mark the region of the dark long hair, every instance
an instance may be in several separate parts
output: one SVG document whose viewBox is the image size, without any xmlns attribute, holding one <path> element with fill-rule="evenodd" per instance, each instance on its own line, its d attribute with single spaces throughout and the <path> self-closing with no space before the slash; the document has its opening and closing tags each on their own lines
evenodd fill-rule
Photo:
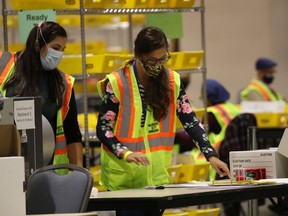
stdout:
<svg viewBox="0 0 288 216">
<path fill-rule="evenodd" d="M 146 104 L 152 108 L 153 112 L 153 117 L 158 121 L 166 117 L 169 105 L 170 105 L 170 94 L 169 81 L 166 70 L 163 66 L 163 71 L 155 78 L 150 78 L 149 86 L 145 87 L 145 100 Z M 141 30 L 138 34 L 134 42 L 134 54 L 136 58 L 138 58 L 153 51 L 165 47 L 168 51 L 168 42 L 166 37 L 164 33 L 161 29 L 154 27 L 146 27 Z M 127 62 L 127 65 L 133 63 L 134 60 L 130 60 L 132 61 Z"/>
<path fill-rule="evenodd" d="M 26 42 L 26 46 L 23 52 L 18 52 L 16 58 L 15 67 L 14 72 L 8 80 L 4 85 L 4 89 L 13 88 L 13 96 L 35 96 L 39 95 L 39 91 L 38 87 L 40 83 L 41 77 L 44 70 L 41 63 L 40 58 L 40 49 L 50 42 L 54 40 L 58 36 L 67 38 L 67 34 L 64 28 L 58 24 L 54 22 L 47 21 L 34 26 L 30 32 Z M 65 89 L 64 85 L 62 83 L 62 78 L 59 70 L 57 68 L 47 73 L 48 79 L 48 99 L 51 101 L 57 101 L 57 107 L 60 108 L 63 102 L 62 95 Z"/>
</svg>

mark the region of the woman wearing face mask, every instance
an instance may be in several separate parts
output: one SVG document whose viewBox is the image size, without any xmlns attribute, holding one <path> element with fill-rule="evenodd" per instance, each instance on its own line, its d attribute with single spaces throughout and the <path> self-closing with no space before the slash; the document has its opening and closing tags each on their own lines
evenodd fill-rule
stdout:
<svg viewBox="0 0 288 216">
<path fill-rule="evenodd" d="M 186 131 L 193 139 L 196 144 L 201 150 L 214 169 L 222 176 L 230 175 L 226 164 L 219 160 L 216 153 L 210 143 L 202 126 L 192 110 L 183 86 L 181 87 L 179 74 L 165 67 L 164 63 L 169 59 L 168 43 L 165 35 L 159 28 L 151 27 L 146 27 L 139 32 L 134 42 L 134 58 L 129 61 L 124 67 L 108 75 L 102 81 L 98 82 L 98 89 L 103 100 L 103 103 L 98 117 L 97 132 L 98 139 L 103 143 L 101 154 L 101 183 L 109 190 L 116 190 L 132 188 L 143 188 L 144 186 L 159 185 L 170 183 L 170 178 L 167 172 L 167 168 L 171 163 L 172 151 L 174 142 L 176 117 L 180 119 Z"/>
<path fill-rule="evenodd" d="M 252 80 L 248 86 L 240 93 L 241 99 L 243 101 L 279 101 L 284 100 L 281 95 L 274 90 L 271 85 L 275 77 L 277 63 L 270 59 L 266 58 L 259 58 L 256 62 L 255 66 L 257 73 L 257 78 Z"/>
<path fill-rule="evenodd" d="M 16 53 L 4 52 L 1 57 L 1 62 L 6 61 L 6 67 L 0 73 L 0 90 L 4 96 L 11 97 L 40 96 L 42 101 L 42 114 L 47 118 L 53 129 L 55 136 L 55 149 L 54 154 L 49 164 L 68 163 L 72 163 L 83 167 L 83 159 L 81 139 L 82 139 L 77 120 L 77 111 L 75 98 L 73 88 L 74 78 L 69 75 L 59 71 L 57 67 L 61 60 L 63 52 L 66 46 L 67 38 L 67 34 L 63 27 L 56 23 L 52 22 L 43 22 L 35 26 L 31 31 L 28 37 L 24 51 Z"/>
</svg>

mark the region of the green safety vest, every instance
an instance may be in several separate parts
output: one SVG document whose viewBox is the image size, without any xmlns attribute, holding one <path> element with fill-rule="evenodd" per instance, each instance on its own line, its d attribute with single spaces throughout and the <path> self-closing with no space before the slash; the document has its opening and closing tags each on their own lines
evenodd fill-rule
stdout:
<svg viewBox="0 0 288 216">
<path fill-rule="evenodd" d="M 283 97 L 279 94 L 275 92 L 273 93 L 269 87 L 266 84 L 259 80 L 253 79 L 247 88 L 246 88 L 240 93 L 242 102 L 243 101 L 247 101 L 247 98 L 246 98 L 250 91 L 254 91 L 258 92 L 259 95 L 261 95 L 263 101 L 276 101 L 283 100 Z"/>
<path fill-rule="evenodd" d="M 217 153 L 218 155 L 220 146 L 225 136 L 226 129 L 231 120 L 240 113 L 239 109 L 234 105 L 232 103 L 226 102 L 225 103 L 214 105 L 207 108 L 207 112 L 209 112 L 213 113 L 217 121 L 221 127 L 221 130 L 219 134 L 217 134 L 210 132 L 208 135 L 209 140 L 211 144 Z M 201 153 L 199 149 L 195 148 L 192 151 L 192 155 L 195 162 L 196 163 L 202 163 L 206 162 L 206 160 L 205 156 Z M 215 180 L 216 175 L 216 171 L 210 166 L 209 175 L 210 180 Z"/>
<path fill-rule="evenodd" d="M 167 70 L 170 86 L 170 96 L 171 101 L 166 118 L 159 121 L 155 120 L 151 109 L 147 109 L 145 123 L 144 127 L 141 127 L 142 103 L 138 85 L 132 65 L 125 68 L 125 75 L 122 69 L 107 75 L 105 79 L 97 83 L 98 92 L 102 97 L 106 86 L 107 80 L 109 80 L 116 98 L 119 100 L 119 112 L 113 130 L 114 134 L 121 143 L 128 147 L 128 149 L 134 152 L 143 152 L 150 161 L 150 165 L 146 166 L 137 165 L 134 163 L 129 163 L 118 158 L 103 145 L 101 153 L 101 184 L 110 190 L 117 190 L 133 188 L 140 188 L 151 185 L 160 185 L 170 183 L 170 177 L 166 169 L 171 165 L 172 153 L 176 128 L 176 101 L 180 92 L 180 78 L 179 74 L 171 70 Z"/>
<path fill-rule="evenodd" d="M 54 159 L 53 164 L 59 164 L 66 163 L 64 164 L 70 163 L 67 154 L 67 146 L 66 139 L 64 133 L 63 123 L 69 109 L 69 104 L 72 92 L 73 85 L 74 81 L 74 78 L 67 74 L 61 72 L 63 83 L 65 87 L 65 91 L 63 95 L 63 104 L 61 108 L 57 112 L 57 119 L 55 144 Z M 0 92 L 5 98 L 6 94 L 6 89 L 2 89 L 6 80 L 11 76 L 14 71 L 15 63 L 15 53 L 7 52 L 0 52 Z M 61 173 L 65 174 L 67 170 L 63 170 Z"/>
</svg>

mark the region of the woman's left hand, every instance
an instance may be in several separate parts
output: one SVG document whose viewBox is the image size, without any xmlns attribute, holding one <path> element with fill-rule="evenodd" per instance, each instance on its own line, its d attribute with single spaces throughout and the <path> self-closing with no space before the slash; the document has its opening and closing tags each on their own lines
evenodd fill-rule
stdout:
<svg viewBox="0 0 288 216">
<path fill-rule="evenodd" d="M 225 176 L 228 176 L 231 180 L 230 172 L 228 167 L 227 164 L 222 161 L 216 157 L 214 156 L 213 156 L 209 158 L 209 161 L 213 169 L 218 173 L 221 178 Z"/>
</svg>

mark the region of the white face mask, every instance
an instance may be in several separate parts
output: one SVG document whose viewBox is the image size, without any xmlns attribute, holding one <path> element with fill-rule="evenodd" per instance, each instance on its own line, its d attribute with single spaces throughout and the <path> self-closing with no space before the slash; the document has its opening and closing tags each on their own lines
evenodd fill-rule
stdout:
<svg viewBox="0 0 288 216">
<path fill-rule="evenodd" d="M 56 68 L 60 62 L 62 58 L 63 54 L 61 51 L 58 51 L 54 49 L 50 48 L 48 48 L 48 51 L 46 56 L 44 57 L 40 56 L 41 62 L 44 69 L 45 70 L 52 70 Z"/>
</svg>

